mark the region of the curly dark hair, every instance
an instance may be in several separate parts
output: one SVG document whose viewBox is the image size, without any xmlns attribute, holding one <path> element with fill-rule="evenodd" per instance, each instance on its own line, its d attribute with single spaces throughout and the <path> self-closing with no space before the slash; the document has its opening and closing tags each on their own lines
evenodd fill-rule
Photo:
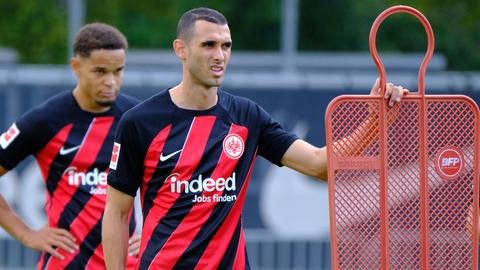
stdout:
<svg viewBox="0 0 480 270">
<path fill-rule="evenodd" d="M 112 26 L 104 23 L 97 23 L 88 24 L 83 26 L 76 35 L 74 40 L 73 47 L 73 52 L 75 56 L 79 55 L 83 57 L 89 57 L 92 50 L 96 50 L 103 49 L 111 50 L 122 49 L 128 50 L 128 43 L 126 38 L 119 30 Z"/>
</svg>

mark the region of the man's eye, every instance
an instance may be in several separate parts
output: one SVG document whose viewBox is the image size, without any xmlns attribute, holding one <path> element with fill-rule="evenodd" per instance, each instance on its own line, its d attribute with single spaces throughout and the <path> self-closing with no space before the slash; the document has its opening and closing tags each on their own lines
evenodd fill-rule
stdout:
<svg viewBox="0 0 480 270">
<path fill-rule="evenodd" d="M 202 44 L 204 45 L 202 46 L 207 47 L 213 47 L 215 44 L 215 42 L 206 42 Z"/>
</svg>

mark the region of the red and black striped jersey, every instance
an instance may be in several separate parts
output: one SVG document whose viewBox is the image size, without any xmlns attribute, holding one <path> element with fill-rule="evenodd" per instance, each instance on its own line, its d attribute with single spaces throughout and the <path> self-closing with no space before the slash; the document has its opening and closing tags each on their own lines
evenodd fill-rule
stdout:
<svg viewBox="0 0 480 270">
<path fill-rule="evenodd" d="M 287 148 L 297 139 L 295 135 L 288 133 L 259 106 L 250 100 L 232 95 L 219 89 L 217 104 L 210 109 L 201 111 L 181 109 L 172 102 L 168 89 L 147 100 L 125 114 L 120 122 L 113 150 L 108 185 L 134 197 L 139 187 L 144 221 L 140 254 L 136 269 L 249 269 L 245 245 L 241 215 L 248 185 L 255 159 L 258 154 L 278 165 Z"/>
<path fill-rule="evenodd" d="M 49 226 L 63 228 L 71 232 L 76 239 L 80 249 L 73 254 L 60 250 L 65 260 L 60 260 L 44 252 L 38 264 L 38 269 L 105 269 L 104 257 L 101 242 L 101 225 L 105 203 L 108 167 L 116 129 L 119 120 L 123 113 L 138 103 L 136 99 L 120 94 L 111 109 L 103 113 L 96 114 L 84 111 L 78 105 L 71 92 L 64 92 L 54 96 L 22 116 L 0 137 L 1 144 L 0 151 L 0 165 L 10 170 L 29 155 L 34 155 L 39 165 L 47 190 L 46 210 Z M 135 223 L 132 212 L 130 233 L 134 233 Z M 129 266 L 135 265 L 135 258 L 129 258 Z"/>
</svg>

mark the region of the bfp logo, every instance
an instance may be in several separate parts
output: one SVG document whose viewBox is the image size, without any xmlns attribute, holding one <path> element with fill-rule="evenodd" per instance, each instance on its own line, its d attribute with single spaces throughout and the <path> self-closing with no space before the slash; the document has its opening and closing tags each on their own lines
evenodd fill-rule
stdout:
<svg viewBox="0 0 480 270">
<path fill-rule="evenodd" d="M 462 151 L 456 147 L 446 146 L 439 151 L 437 155 L 436 162 L 436 170 L 438 174 L 444 178 L 451 179 L 455 178 L 463 171 L 464 167 L 464 157 Z"/>
</svg>

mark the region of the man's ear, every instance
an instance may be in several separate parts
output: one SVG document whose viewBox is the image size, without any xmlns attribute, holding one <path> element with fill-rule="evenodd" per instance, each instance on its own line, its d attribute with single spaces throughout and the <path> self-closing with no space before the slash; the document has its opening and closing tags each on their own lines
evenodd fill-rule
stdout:
<svg viewBox="0 0 480 270">
<path fill-rule="evenodd" d="M 70 60 L 70 66 L 73 71 L 78 78 L 79 75 L 80 64 L 79 62 L 80 60 L 78 56 L 73 56 Z"/>
<path fill-rule="evenodd" d="M 186 45 L 184 41 L 180 39 L 175 39 L 173 42 L 173 46 L 176 56 L 182 60 L 185 60 L 186 58 Z"/>
</svg>

